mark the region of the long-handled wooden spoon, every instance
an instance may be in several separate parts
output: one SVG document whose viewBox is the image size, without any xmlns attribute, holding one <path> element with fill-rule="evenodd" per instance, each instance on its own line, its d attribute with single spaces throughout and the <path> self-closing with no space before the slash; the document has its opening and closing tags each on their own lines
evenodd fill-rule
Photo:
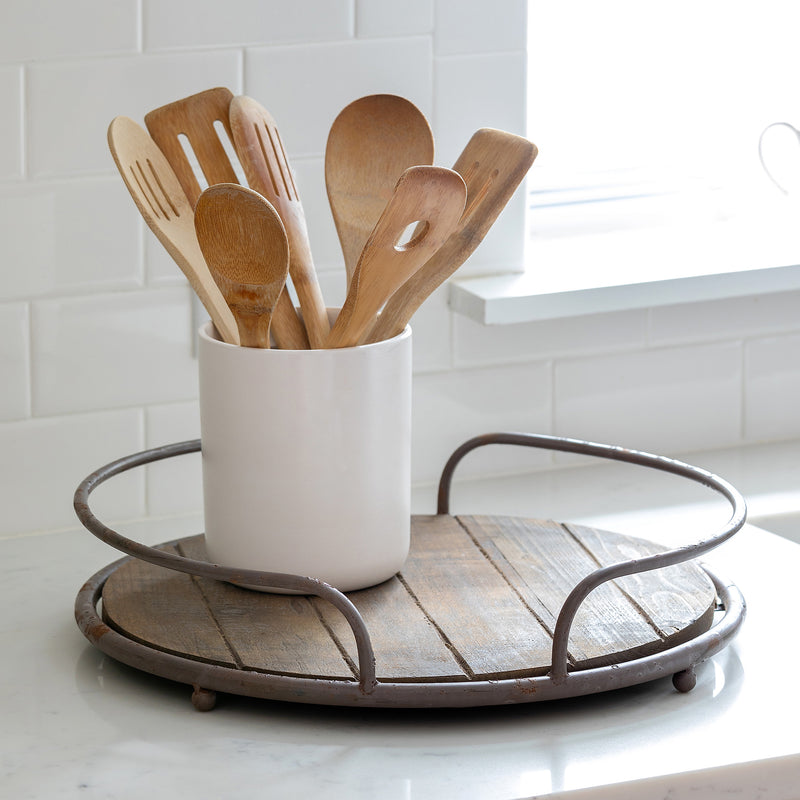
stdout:
<svg viewBox="0 0 800 800">
<path fill-rule="evenodd" d="M 467 187 L 467 201 L 464 213 L 455 230 L 443 245 L 387 302 L 375 326 L 367 338 L 367 342 L 376 342 L 399 334 L 422 303 L 433 291 L 460 267 L 479 245 L 533 163 L 538 151 L 535 145 L 523 137 L 495 129 L 480 129 L 472 136 L 452 168 L 463 177 Z"/>
<path fill-rule="evenodd" d="M 403 173 L 390 200 L 365 245 L 354 272 L 345 303 L 331 331 L 327 347 L 346 347 L 359 345 L 372 326 L 380 309 L 392 294 L 422 266 L 450 235 L 463 212 L 466 199 L 466 187 L 460 175 L 455 171 L 435 166 L 414 166 Z M 402 237 L 413 225 L 414 235 L 409 241 L 403 242 Z"/>
<path fill-rule="evenodd" d="M 263 106 L 250 97 L 234 97 L 230 104 L 230 122 L 235 148 L 249 185 L 271 202 L 283 220 L 289 242 L 289 271 L 299 302 L 311 346 L 315 348 L 323 347 L 331 328 L 313 263 L 304 212 L 284 147 L 275 120 Z"/>
<path fill-rule="evenodd" d="M 239 345 L 238 329 L 232 313 L 210 273 L 198 244 L 194 224 L 194 211 L 172 168 L 149 134 L 133 120 L 122 116 L 114 119 L 108 128 L 108 143 L 116 165 L 137 207 L 150 228 L 181 269 L 203 304 L 223 341 Z"/>
<path fill-rule="evenodd" d="M 237 184 L 215 184 L 204 191 L 199 197 L 195 211 L 195 225 L 198 241 L 211 273 L 232 311 L 237 323 L 242 346 L 269 348 L 269 330 L 274 310 L 288 275 L 288 242 L 283 224 L 275 208 L 257 192 Z"/>
<path fill-rule="evenodd" d="M 393 193 L 398 180 L 408 167 L 433 164 L 434 143 L 430 125 L 420 110 L 408 100 L 395 95 L 381 94 L 363 97 L 347 105 L 334 120 L 328 136 L 325 154 L 325 175 L 328 198 L 344 256 L 348 287 L 365 244 Z"/>
<path fill-rule="evenodd" d="M 233 138 L 229 120 L 229 109 L 233 94 L 228 88 L 216 87 L 173 102 L 148 112 L 145 116 L 145 123 L 151 135 L 176 173 L 193 209 L 203 189 L 181 142 L 182 137 L 186 138 L 195 156 L 205 181 L 209 186 L 218 183 L 238 183 L 236 171 L 215 127 L 220 123 L 231 143 Z M 273 336 L 279 347 L 290 349 L 308 349 L 309 343 L 305 329 L 295 310 L 288 291 L 284 291 L 278 303 L 272 325 Z"/>
</svg>

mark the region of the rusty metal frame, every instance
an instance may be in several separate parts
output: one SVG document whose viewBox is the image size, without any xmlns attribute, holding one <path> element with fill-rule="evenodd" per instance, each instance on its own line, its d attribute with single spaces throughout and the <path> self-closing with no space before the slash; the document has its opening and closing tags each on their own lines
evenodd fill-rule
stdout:
<svg viewBox="0 0 800 800">
<path fill-rule="evenodd" d="M 540 701 L 579 696 L 642 683 L 671 675 L 678 690 L 687 692 L 695 685 L 695 666 L 723 649 L 738 632 L 745 617 L 745 602 L 739 590 L 706 567 L 702 567 L 714 585 L 723 613 L 707 632 L 658 654 L 591 669 L 568 671 L 567 650 L 571 623 L 582 602 L 597 586 L 618 577 L 656 569 L 696 558 L 726 541 L 745 525 L 746 505 L 740 493 L 726 481 L 706 471 L 672 459 L 623 448 L 558 437 L 521 433 L 492 433 L 470 439 L 453 453 L 442 472 L 438 496 L 438 514 L 449 513 L 450 488 L 456 466 L 468 452 L 488 444 L 512 444 L 571 452 L 617 460 L 669 472 L 700 483 L 720 493 L 732 505 L 732 516 L 720 531 L 698 543 L 598 569 L 579 582 L 563 603 L 554 632 L 550 673 L 544 676 L 487 681 L 394 683 L 376 680 L 375 657 L 367 627 L 357 609 L 343 593 L 313 577 L 231 568 L 187 558 L 130 540 L 102 523 L 89 508 L 88 497 L 98 485 L 128 469 L 202 449 L 198 439 L 143 451 L 114 461 L 90 474 L 75 491 L 74 508 L 82 524 L 98 538 L 131 557 L 181 572 L 221 580 L 299 591 L 326 599 L 343 614 L 351 628 L 357 646 L 359 679 L 330 680 L 279 675 L 216 665 L 156 650 L 122 635 L 105 624 L 96 610 L 105 581 L 127 558 L 109 565 L 88 580 L 75 599 L 75 615 L 79 628 L 93 645 L 117 660 L 147 672 L 194 686 L 193 703 L 203 710 L 213 707 L 215 691 L 272 699 L 318 704 L 381 707 L 464 707 Z"/>
</svg>

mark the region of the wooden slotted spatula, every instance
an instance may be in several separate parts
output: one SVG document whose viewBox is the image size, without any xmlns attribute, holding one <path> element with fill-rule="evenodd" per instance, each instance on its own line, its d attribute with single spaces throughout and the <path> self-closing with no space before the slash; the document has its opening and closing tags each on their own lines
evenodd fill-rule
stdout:
<svg viewBox="0 0 800 800">
<path fill-rule="evenodd" d="M 148 112 L 145 116 L 145 123 L 154 140 L 172 166 L 193 208 L 203 190 L 181 142 L 181 137 L 185 137 L 191 147 L 206 183 L 210 186 L 219 183 L 238 183 L 236 171 L 215 127 L 216 122 L 221 124 L 233 148 L 228 109 L 234 94 L 226 87 L 216 87 L 181 99 Z M 288 292 L 284 290 L 278 303 L 272 325 L 272 334 L 279 347 L 289 349 L 307 349 L 309 344 L 305 329 L 295 310 Z"/>
<path fill-rule="evenodd" d="M 412 102 L 395 95 L 381 94 L 363 97 L 347 105 L 334 120 L 328 135 L 325 153 L 325 175 L 328 198 L 344 257 L 348 288 L 365 244 L 393 193 L 398 180 L 408 167 L 433 164 L 434 142 L 430 126 L 422 112 Z"/>
<path fill-rule="evenodd" d="M 310 343 L 313 348 L 322 348 L 330 331 L 330 324 L 314 267 L 303 208 L 280 134 L 274 119 L 264 107 L 252 98 L 241 96 L 231 100 L 229 113 L 234 145 L 249 185 L 272 203 L 283 221 L 289 242 L 290 263 L 289 268 L 291 277 L 299 302 Z"/>
<path fill-rule="evenodd" d="M 150 228 L 181 269 L 203 304 L 223 341 L 232 344 L 239 344 L 238 328 L 232 313 L 211 275 L 198 244 L 194 224 L 194 210 L 170 165 L 148 133 L 134 121 L 124 116 L 119 116 L 113 120 L 108 129 L 108 143 L 116 165 L 137 207 Z"/>
<path fill-rule="evenodd" d="M 195 227 L 199 244 L 211 272 L 236 319 L 242 347 L 270 348 L 270 326 L 275 307 L 286 282 L 289 260 L 287 236 L 281 219 L 274 207 L 257 192 L 237 184 L 216 184 L 206 189 L 199 197 L 195 210 Z"/>
<path fill-rule="evenodd" d="M 377 322 L 367 338 L 367 342 L 377 342 L 399 334 L 425 299 L 464 263 L 478 246 L 527 173 L 538 152 L 534 144 L 523 137 L 495 129 L 480 129 L 474 133 L 452 168 L 463 177 L 467 188 L 467 201 L 463 215 L 455 230 L 441 247 L 387 302 Z"/>
<path fill-rule="evenodd" d="M 466 187 L 460 175 L 455 171 L 435 166 L 415 166 L 407 169 L 398 181 L 394 192 L 365 245 L 354 272 L 345 303 L 331 331 L 327 347 L 337 348 L 355 346 L 361 343 L 373 325 L 380 309 L 392 294 L 420 268 L 443 243 L 455 227 L 463 211 L 466 199 Z M 413 225 L 414 233 L 409 241 L 403 242 L 402 237 Z"/>
</svg>

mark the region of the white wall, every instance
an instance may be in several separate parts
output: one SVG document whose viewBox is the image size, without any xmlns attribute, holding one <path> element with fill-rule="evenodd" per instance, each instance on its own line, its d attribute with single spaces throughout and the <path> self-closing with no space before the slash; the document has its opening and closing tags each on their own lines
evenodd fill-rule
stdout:
<svg viewBox="0 0 800 800">
<path fill-rule="evenodd" d="M 525 0 L 226 0 L 3 0 L 0 20 L 0 260 L 3 265 L 0 302 L 0 537 L 75 525 L 70 496 L 80 479 L 99 465 L 135 450 L 199 436 L 190 295 L 184 279 L 140 220 L 108 153 L 104 132 L 115 114 L 141 119 L 147 110 L 217 84 L 256 97 L 276 116 L 298 175 L 323 291 L 330 305 L 342 301 L 344 279 L 336 236 L 324 196 L 323 153 L 327 129 L 341 106 L 365 93 L 394 92 L 410 98 L 430 117 L 437 138 L 437 164 L 450 165 L 475 127 L 490 126 L 525 133 Z M 450 314 L 440 290 L 415 317 L 414 481 L 433 481 L 450 451 L 468 436 L 495 429 L 551 432 L 670 452 L 799 435 L 800 327 L 797 296 L 786 295 L 486 329 Z M 97 509 L 120 518 L 194 511 L 200 508 L 199 460 L 189 458 L 128 475 L 97 491 Z M 520 268 L 522 256 L 524 202 L 520 193 L 467 268 L 474 273 Z M 465 464 L 465 473 L 550 466 L 544 454 L 489 454 Z"/>
</svg>

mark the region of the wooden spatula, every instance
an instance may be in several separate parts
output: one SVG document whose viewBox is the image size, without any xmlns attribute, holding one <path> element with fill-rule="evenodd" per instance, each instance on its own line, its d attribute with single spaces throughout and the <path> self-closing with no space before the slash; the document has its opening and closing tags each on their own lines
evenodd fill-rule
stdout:
<svg viewBox="0 0 800 800">
<path fill-rule="evenodd" d="M 377 342 L 399 334 L 425 299 L 466 261 L 486 235 L 494 222 L 530 168 L 538 152 L 535 145 L 523 137 L 493 129 L 480 129 L 472 136 L 452 168 L 464 178 L 467 189 L 467 201 L 464 213 L 455 230 L 443 245 L 387 302 L 375 326 L 367 337 L 367 342 Z"/>
<path fill-rule="evenodd" d="M 393 193 L 398 180 L 408 167 L 433 164 L 434 142 L 430 126 L 421 111 L 408 100 L 394 95 L 382 94 L 363 97 L 347 105 L 334 120 L 328 136 L 325 154 L 325 175 L 328 198 L 344 256 L 348 287 L 365 244 Z"/>
<path fill-rule="evenodd" d="M 208 185 L 238 182 L 236 172 L 228 154 L 219 137 L 215 123 L 221 124 L 233 148 L 229 114 L 229 109 L 233 94 L 228 88 L 216 87 L 173 102 L 148 112 L 145 116 L 145 123 L 151 135 L 175 171 L 193 208 L 203 190 L 179 137 L 186 137 L 197 159 L 198 165 Z M 278 303 L 272 325 L 273 336 L 279 347 L 290 349 L 307 349 L 309 344 L 305 329 L 295 310 L 288 292 L 284 291 Z"/>
<path fill-rule="evenodd" d="M 114 119 L 108 128 L 108 144 L 117 167 L 138 209 L 150 228 L 181 269 L 203 304 L 223 341 L 232 344 L 239 344 L 238 328 L 232 313 L 210 273 L 198 244 L 194 224 L 193 208 L 169 163 L 146 131 L 131 119 L 121 116 Z"/>
<path fill-rule="evenodd" d="M 364 247 L 353 275 L 345 303 L 332 329 L 328 342 L 328 347 L 346 347 L 359 345 L 373 324 L 380 309 L 392 294 L 420 268 L 443 243 L 455 227 L 463 211 L 466 199 L 466 187 L 460 175 L 455 171 L 435 166 L 416 166 L 406 170 L 398 181 L 394 192 Z M 412 225 L 415 229 L 412 239 L 402 242 L 403 235 Z"/>
<path fill-rule="evenodd" d="M 237 184 L 216 184 L 206 189 L 199 197 L 195 211 L 195 225 L 198 241 L 210 271 L 232 311 L 237 323 L 242 346 L 265 348 L 270 346 L 269 331 L 273 313 L 288 274 L 288 245 L 286 233 L 279 215 L 272 205 L 257 192 Z"/>
<path fill-rule="evenodd" d="M 230 122 L 235 148 L 249 185 L 271 202 L 283 220 L 289 242 L 290 263 L 289 268 L 292 282 L 296 291 L 311 346 L 315 348 L 323 347 L 331 328 L 314 267 L 303 208 L 278 128 L 272 116 L 261 104 L 249 97 L 234 97 L 230 104 Z"/>
</svg>

